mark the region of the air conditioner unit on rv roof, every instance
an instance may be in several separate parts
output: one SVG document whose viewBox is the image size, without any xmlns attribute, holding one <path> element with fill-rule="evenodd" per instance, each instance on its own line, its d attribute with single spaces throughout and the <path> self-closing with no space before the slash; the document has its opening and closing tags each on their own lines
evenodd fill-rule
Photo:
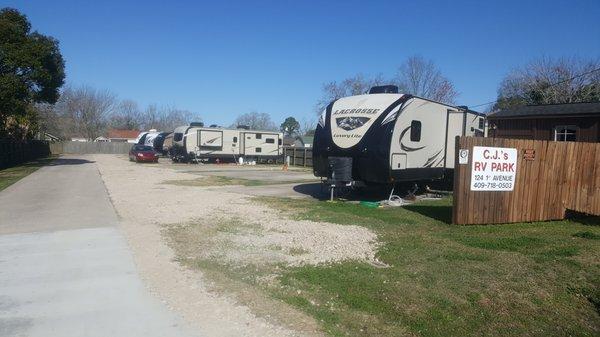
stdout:
<svg viewBox="0 0 600 337">
<path fill-rule="evenodd" d="M 369 91 L 369 94 L 390 93 L 398 93 L 399 91 L 398 86 L 392 85 L 385 85 L 381 86 L 376 86 L 372 87 Z"/>
</svg>

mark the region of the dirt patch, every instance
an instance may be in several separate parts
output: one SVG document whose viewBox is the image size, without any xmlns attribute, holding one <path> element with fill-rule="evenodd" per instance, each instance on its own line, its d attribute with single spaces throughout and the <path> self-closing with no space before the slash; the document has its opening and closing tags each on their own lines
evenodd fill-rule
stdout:
<svg viewBox="0 0 600 337">
<path fill-rule="evenodd" d="M 165 181 L 196 180 L 199 175 L 175 171 L 170 168 L 132 164 L 124 158 L 108 155 L 97 155 L 95 159 L 114 205 L 122 221 L 124 231 L 131 245 L 142 276 L 152 290 L 172 307 L 208 335 L 230 336 L 291 336 L 320 334 L 312 320 L 288 307 L 289 316 L 303 318 L 285 319 L 286 326 L 282 326 L 265 311 L 241 305 L 239 299 L 210 291 L 219 287 L 207 281 L 201 273 L 191 271 L 183 266 L 200 258 L 242 266 L 249 265 L 275 265 L 281 263 L 288 265 L 319 264 L 347 260 L 374 262 L 377 246 L 375 233 L 360 226 L 350 226 L 308 221 L 296 221 L 287 219 L 269 207 L 252 201 L 246 196 L 236 193 L 199 188 L 193 186 L 166 184 Z M 176 256 L 160 234 L 165 228 L 183 235 L 193 235 L 197 240 L 197 247 L 186 248 L 189 259 L 183 254 L 182 265 L 174 262 Z"/>
<path fill-rule="evenodd" d="M 315 265 L 350 260 L 364 261 L 370 263 L 377 263 L 375 257 L 376 235 L 362 227 L 331 224 L 308 221 L 297 221 L 265 215 L 262 219 L 251 221 L 234 218 L 221 218 L 207 219 L 181 225 L 167 226 L 168 236 L 177 238 L 173 243 L 176 247 L 183 244 L 185 248 L 181 255 L 199 258 L 217 260 L 222 263 L 244 265 L 248 264 L 261 265 L 271 265 L 282 264 L 286 266 Z"/>
</svg>

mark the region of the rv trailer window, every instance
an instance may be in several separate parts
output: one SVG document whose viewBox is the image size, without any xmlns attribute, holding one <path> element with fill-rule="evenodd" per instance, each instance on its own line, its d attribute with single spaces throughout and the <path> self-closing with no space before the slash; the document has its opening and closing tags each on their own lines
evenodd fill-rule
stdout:
<svg viewBox="0 0 600 337">
<path fill-rule="evenodd" d="M 173 140 L 177 142 L 181 141 L 183 138 L 183 133 L 175 133 L 173 137 Z"/>
<path fill-rule="evenodd" d="M 237 137 L 233 137 L 233 143 L 237 143 Z"/>
<path fill-rule="evenodd" d="M 261 153 L 262 151 L 263 150 L 259 147 L 258 146 L 255 150 L 256 153 Z"/>
<path fill-rule="evenodd" d="M 278 145 L 282 145 L 282 139 L 279 139 L 278 141 Z"/>
<path fill-rule="evenodd" d="M 413 120 L 411 123 L 411 127 L 410 140 L 414 142 L 419 142 L 421 138 L 421 122 L 419 121 Z"/>
<path fill-rule="evenodd" d="M 256 139 L 262 139 L 262 134 L 258 133 L 256 135 Z"/>
<path fill-rule="evenodd" d="M 264 141 L 267 143 L 274 144 L 275 142 L 273 138 L 268 138 Z"/>
</svg>

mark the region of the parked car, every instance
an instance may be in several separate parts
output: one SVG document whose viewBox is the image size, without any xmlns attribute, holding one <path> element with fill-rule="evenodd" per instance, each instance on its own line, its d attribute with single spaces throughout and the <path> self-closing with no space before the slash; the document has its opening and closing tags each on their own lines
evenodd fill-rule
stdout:
<svg viewBox="0 0 600 337">
<path fill-rule="evenodd" d="M 134 145 L 131 149 L 129 153 L 129 157 L 130 161 L 141 162 L 153 162 L 158 163 L 158 154 L 154 151 L 153 147 L 144 145 Z"/>
</svg>

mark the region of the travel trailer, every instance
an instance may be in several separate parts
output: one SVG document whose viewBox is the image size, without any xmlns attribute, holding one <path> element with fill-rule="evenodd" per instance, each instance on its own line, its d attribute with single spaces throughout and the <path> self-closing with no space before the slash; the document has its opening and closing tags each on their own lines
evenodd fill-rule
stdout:
<svg viewBox="0 0 600 337">
<path fill-rule="evenodd" d="M 160 132 L 153 140 L 152 145 L 155 151 L 164 155 L 164 154 L 168 153 L 164 150 L 164 144 L 168 136 L 172 134 L 173 133 L 167 132 Z"/>
<path fill-rule="evenodd" d="M 171 133 L 169 132 L 159 132 L 155 129 L 152 129 L 146 132 L 140 132 L 135 141 L 135 144 L 144 145 L 153 147 L 155 151 L 164 154 L 167 152 L 163 150 L 163 144 L 165 140 Z"/>
<path fill-rule="evenodd" d="M 167 155 L 169 153 L 173 143 L 173 133 L 171 132 L 172 133 L 168 133 L 164 138 L 161 151 L 164 155 Z"/>
<path fill-rule="evenodd" d="M 282 154 L 281 149 L 283 134 L 271 131 L 251 130 L 245 127 L 238 127 L 238 129 L 217 127 L 205 127 L 199 123 L 193 123 L 188 126 L 183 126 L 176 128 L 173 134 L 173 145 L 171 149 L 171 156 L 174 161 L 206 160 L 233 161 L 238 161 L 240 157 L 247 161 L 250 160 L 273 160 Z"/>
<path fill-rule="evenodd" d="M 399 94 L 394 86 L 373 87 L 368 94 L 341 98 L 329 104 L 319 119 L 314 138 L 313 151 L 313 169 L 316 177 L 326 177 L 329 181 L 346 186 L 353 186 L 367 184 L 393 184 L 403 182 L 439 180 L 451 176 L 455 159 L 455 136 L 483 136 L 484 128 L 484 116 L 465 107 L 458 107 L 407 94 Z"/>
<path fill-rule="evenodd" d="M 145 132 L 140 132 L 140 133 L 136 139 L 135 142 L 137 144 L 151 146 L 153 146 L 154 141 L 156 137 L 161 133 L 156 130 L 157 129 L 150 129 L 149 131 Z"/>
</svg>

